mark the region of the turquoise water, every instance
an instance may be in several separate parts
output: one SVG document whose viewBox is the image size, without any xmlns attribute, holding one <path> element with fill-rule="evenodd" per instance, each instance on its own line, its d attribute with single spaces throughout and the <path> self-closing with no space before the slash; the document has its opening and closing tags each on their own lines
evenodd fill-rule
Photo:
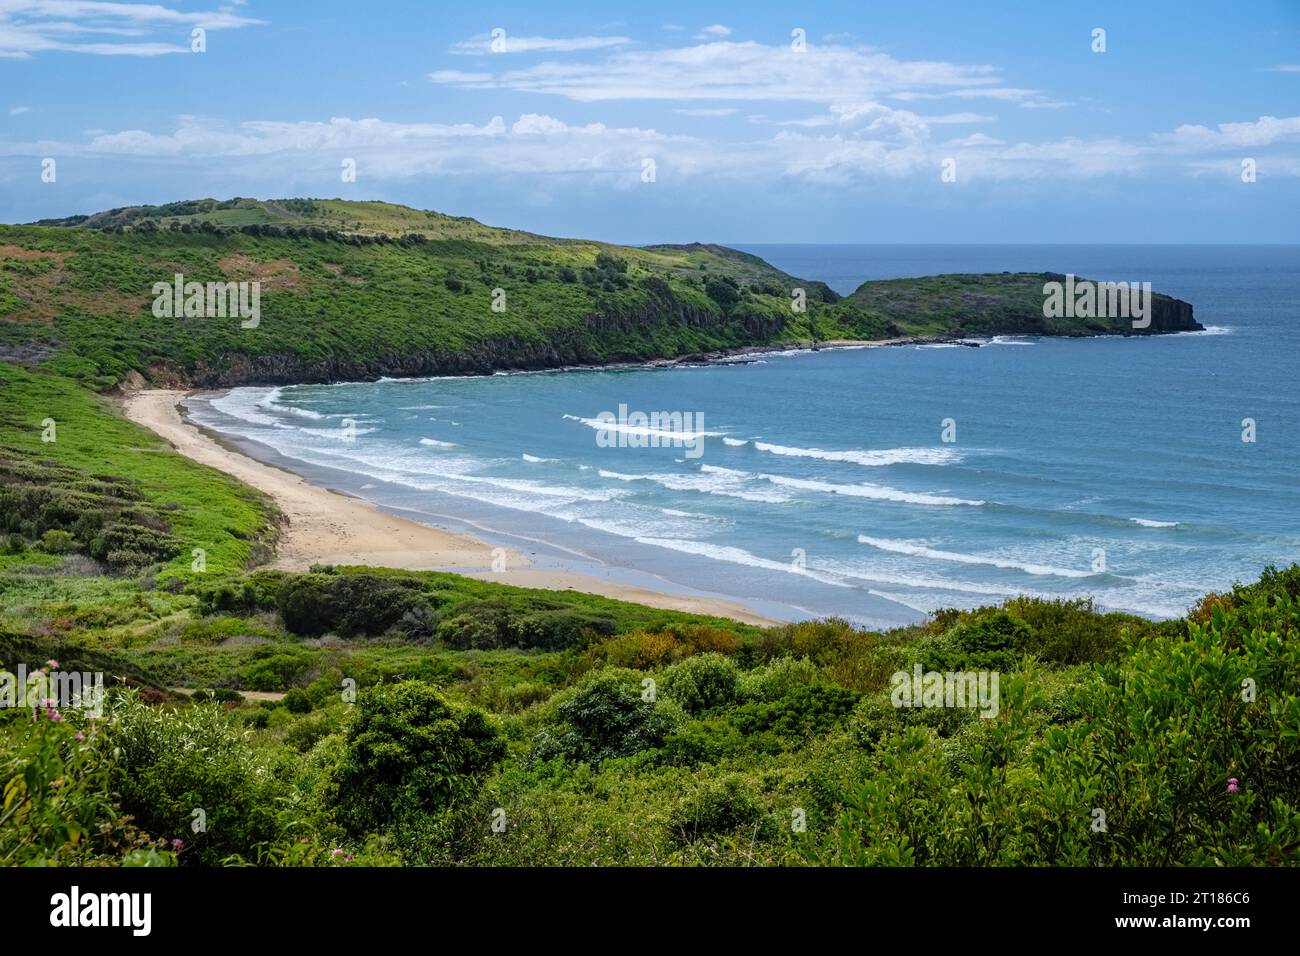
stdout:
<svg viewBox="0 0 1300 956">
<path fill-rule="evenodd" d="M 911 621 L 938 607 L 982 605 L 1015 594 L 1094 598 L 1099 606 L 1159 617 L 1180 615 L 1199 595 L 1300 557 L 1300 403 L 1295 383 L 1300 346 L 1300 249 L 1295 247 L 748 246 L 785 270 L 849 291 L 864 279 L 961 271 L 1056 270 L 1102 279 L 1151 281 L 1155 289 L 1190 301 L 1207 332 L 1142 339 L 995 339 L 978 348 L 933 345 L 768 354 L 753 362 L 683 368 L 556 372 L 242 390 L 190 406 L 192 416 L 310 478 L 444 527 L 475 529 L 495 542 L 525 546 L 538 563 L 735 598 L 788 617 L 837 614 L 874 627 Z M 628 447 L 653 433 L 602 427 L 599 416 L 620 407 L 700 415 L 685 446 Z M 1256 422 L 1256 442 L 1241 441 L 1245 418 Z M 945 419 L 954 422 L 956 441 L 942 441 Z"/>
</svg>

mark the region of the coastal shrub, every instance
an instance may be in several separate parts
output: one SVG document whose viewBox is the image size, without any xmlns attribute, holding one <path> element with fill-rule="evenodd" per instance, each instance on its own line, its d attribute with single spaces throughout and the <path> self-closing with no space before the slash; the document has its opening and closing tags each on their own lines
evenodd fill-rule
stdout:
<svg viewBox="0 0 1300 956">
<path fill-rule="evenodd" d="M 761 740 L 756 737 L 748 737 L 732 722 L 723 716 L 689 722 L 664 738 L 663 761 L 676 766 L 694 767 L 716 763 L 728 757 L 746 752 L 777 753 L 782 749 L 777 739 Z"/>
<path fill-rule="evenodd" d="M 974 670 L 1007 671 L 1017 669 L 1020 660 L 1033 641 L 1033 632 L 1024 621 L 1002 609 L 987 609 L 976 613 L 959 623 L 938 639 L 927 642 L 919 655 L 923 669 L 943 672 Z"/>
<path fill-rule="evenodd" d="M 807 658 L 779 657 L 740 674 L 737 687 L 739 697 L 747 700 L 764 701 L 773 701 L 785 696 L 797 688 L 819 682 L 820 678 L 818 667 Z"/>
<path fill-rule="evenodd" d="M 86 552 L 93 558 L 103 561 L 116 570 L 133 570 L 163 561 L 180 552 L 180 543 L 168 533 L 141 525 L 118 521 L 108 524 L 91 539 Z"/>
<path fill-rule="evenodd" d="M 1082 798 L 1111 808 L 1108 838 L 1098 846 L 1088 845 L 1088 862 L 1157 866 L 1180 865 L 1227 866 L 1294 863 L 1300 860 L 1300 778 L 1294 773 L 1300 754 L 1300 645 L 1279 635 L 1273 611 L 1300 625 L 1300 609 L 1283 590 L 1272 594 L 1261 589 L 1206 628 L 1193 624 L 1186 640 L 1150 642 L 1137 649 L 1119 665 L 1106 665 L 1081 700 L 1088 721 L 1048 731 L 1042 759 L 1042 778 L 1063 780 L 1089 766 Z M 1053 842 L 1076 849 L 1083 838 L 1073 820 L 1050 819 Z"/>
<path fill-rule="evenodd" d="M 50 554 L 69 554 L 75 552 L 78 547 L 76 540 L 70 532 L 57 529 L 45 530 L 41 537 L 40 550 Z"/>
<path fill-rule="evenodd" d="M 209 582 L 200 579 L 187 587 L 187 592 L 197 597 L 200 614 L 206 616 L 222 613 L 249 614 L 277 609 L 280 589 L 290 576 L 283 572 L 260 570 L 255 573 L 238 578 Z"/>
<path fill-rule="evenodd" d="M 422 632 L 416 636 L 428 636 L 432 631 L 432 608 L 419 580 L 367 574 L 330 574 L 310 573 L 293 577 L 283 583 L 277 595 L 277 606 L 286 627 L 295 634 L 313 637 L 330 631 L 344 637 L 381 635 L 404 620 Z"/>
<path fill-rule="evenodd" d="M 305 691 L 299 688 L 291 688 L 285 695 L 283 699 L 284 706 L 290 713 L 301 714 L 309 713 L 312 709 L 312 701 Z"/>
<path fill-rule="evenodd" d="M 667 668 L 660 679 L 660 691 L 675 700 L 688 714 L 696 714 L 735 702 L 740 671 L 732 659 L 716 653 L 707 653 L 688 658 Z"/>
<path fill-rule="evenodd" d="M 592 659 L 614 667 L 648 669 L 679 659 L 686 651 L 685 645 L 672 634 L 664 632 L 650 632 L 638 630 L 609 638 L 593 645 L 588 651 Z"/>
<path fill-rule="evenodd" d="M 686 845 L 700 839 L 713 838 L 740 830 L 757 835 L 763 831 L 764 813 L 756 801 L 750 785 L 741 777 L 733 775 L 718 781 L 703 784 L 681 799 L 672 810 L 669 820 L 669 827 L 676 844 Z"/>
<path fill-rule="evenodd" d="M 343 721 L 343 716 L 339 708 L 329 710 L 312 712 L 293 721 L 283 731 L 283 741 L 299 753 L 305 753 L 312 749 L 322 738 L 340 731 Z"/>
<path fill-rule="evenodd" d="M 539 601 L 521 603 L 489 599 L 464 602 L 438 624 L 435 636 L 450 647 L 465 649 L 528 648 L 555 650 L 582 646 L 600 637 L 613 634 L 617 623 L 608 614 Z"/>
<path fill-rule="evenodd" d="M 750 703 L 737 706 L 728 716 L 745 735 L 765 731 L 787 738 L 803 738 L 829 730 L 851 712 L 861 695 L 845 688 L 829 685 L 799 687 L 775 701 Z"/>
<path fill-rule="evenodd" d="M 647 669 L 681 660 L 695 654 L 710 652 L 732 654 L 739 648 L 736 632 L 715 626 L 691 623 L 672 623 L 659 630 L 638 630 L 614 636 L 593 645 L 589 650 L 590 658 L 613 666 Z"/>
<path fill-rule="evenodd" d="M 705 283 L 705 291 L 709 298 L 725 309 L 735 304 L 740 299 L 740 290 L 735 280 L 726 276 L 722 277 L 709 277 Z"/>
<path fill-rule="evenodd" d="M 110 854 L 129 834 L 128 824 L 112 790 L 113 751 L 54 709 L 32 719 L 27 716 L 5 719 L 11 711 L 0 711 L 0 794 L 4 795 L 0 818 L 0 860 L 7 866 L 86 865 Z M 15 676 L 0 668 L 0 678 L 11 682 Z"/>
<path fill-rule="evenodd" d="M 1123 614 L 1101 614 L 1096 612 L 1091 599 L 1049 600 L 1022 597 L 1007 601 L 1004 606 L 1009 616 L 1023 622 L 1031 632 L 1022 647 L 1042 661 L 1065 665 L 1099 662 L 1118 659 L 1126 633 L 1144 630 L 1150 623 L 1135 616 Z"/>
<path fill-rule="evenodd" d="M 275 807 L 289 791 L 264 754 L 254 749 L 228 713 L 216 705 L 200 704 L 175 710 L 148 705 L 137 694 L 125 692 L 109 706 L 103 730 L 107 744 L 121 754 L 114 768 L 113 788 L 120 793 L 122 806 L 142 827 L 160 838 L 185 840 L 182 860 L 215 866 L 233 854 L 251 860 L 259 844 L 278 840 L 282 834 Z M 202 809 L 204 828 L 196 832 L 194 810 Z"/>
<path fill-rule="evenodd" d="M 557 708 L 557 721 L 534 736 L 531 756 L 534 761 L 544 761 L 559 756 L 572 760 L 595 764 L 611 758 L 631 755 L 644 750 L 661 746 L 666 736 L 685 723 L 680 708 L 664 698 L 649 699 L 642 686 L 642 677 L 638 672 L 609 669 L 592 672 Z"/>
<path fill-rule="evenodd" d="M 366 689 L 358 695 L 354 714 L 345 731 L 344 751 L 335 775 L 336 796 L 335 811 L 340 822 L 353 833 L 364 834 L 419 815 L 445 809 L 473 794 L 481 781 L 505 755 L 505 745 L 498 731 L 481 710 L 448 703 L 432 686 L 410 681 Z"/>
<path fill-rule="evenodd" d="M 292 645 L 274 644 L 257 647 L 253 650 L 248 661 L 240 670 L 240 678 L 251 690 L 271 692 L 285 690 L 301 680 L 315 663 L 315 657 L 310 650 Z"/>
</svg>

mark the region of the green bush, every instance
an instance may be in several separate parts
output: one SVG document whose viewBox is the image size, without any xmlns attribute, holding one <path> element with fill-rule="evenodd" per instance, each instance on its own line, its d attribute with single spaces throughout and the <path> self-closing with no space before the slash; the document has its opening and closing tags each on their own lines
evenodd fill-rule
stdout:
<svg viewBox="0 0 1300 956">
<path fill-rule="evenodd" d="M 207 616 L 223 613 L 248 614 L 277 609 L 279 591 L 289 576 L 283 572 L 262 570 L 235 580 L 199 581 L 192 584 L 186 589 L 198 598 L 200 614 Z"/>
<path fill-rule="evenodd" d="M 335 777 L 337 792 L 335 811 L 339 821 L 353 833 L 364 834 L 420 815 L 445 810 L 472 795 L 485 775 L 490 772 L 505 754 L 505 745 L 493 723 L 479 710 L 448 703 L 432 686 L 412 681 L 366 689 L 358 695 L 354 715 L 345 732 L 345 749 Z"/>
<path fill-rule="evenodd" d="M 312 700 L 304 690 L 297 688 L 293 688 L 288 691 L 283 699 L 283 704 L 289 712 L 297 714 L 309 713 L 312 709 Z"/>
<path fill-rule="evenodd" d="M 666 736 L 685 723 L 680 709 L 664 698 L 648 699 L 642 688 L 642 675 L 634 671 L 608 669 L 591 673 L 557 708 L 558 721 L 537 734 L 533 740 L 532 757 L 533 761 L 545 761 L 558 756 L 594 764 L 610 758 L 625 756 L 662 745 Z"/>
<path fill-rule="evenodd" d="M 696 714 L 733 703 L 737 697 L 739 669 L 732 659 L 716 653 L 706 653 L 688 658 L 665 669 L 660 680 L 660 691 L 674 700 L 688 713 Z"/>
<path fill-rule="evenodd" d="M 500 599 L 463 601 L 437 628 L 436 637 L 452 648 L 471 649 L 520 648 L 552 650 L 583 646 L 591 640 L 614 633 L 617 624 L 609 615 L 534 599 L 524 602 L 512 602 Z"/>
<path fill-rule="evenodd" d="M 670 816 L 669 825 L 674 841 L 681 845 L 686 845 L 700 839 L 712 838 L 742 830 L 748 834 L 758 836 L 764 831 L 764 815 L 745 780 L 737 776 L 729 776 L 720 781 L 703 784 L 678 802 Z"/>
<path fill-rule="evenodd" d="M 272 692 L 286 690 L 305 676 L 316 660 L 311 651 L 305 648 L 282 644 L 272 644 L 254 648 L 249 660 L 240 670 L 240 678 L 251 690 Z"/>
<path fill-rule="evenodd" d="M 768 732 L 784 737 L 800 739 L 826 731 L 837 724 L 851 712 L 861 695 L 841 687 L 826 685 L 800 687 L 776 701 L 751 703 L 739 706 L 731 712 L 730 718 L 744 734 Z"/>
<path fill-rule="evenodd" d="M 941 672 L 974 670 L 1009 671 L 1017 669 L 1024 653 L 1030 648 L 1034 634 L 1025 622 L 1001 609 L 986 609 L 974 613 L 925 647 L 920 657 L 924 670 Z"/>
<path fill-rule="evenodd" d="M 108 743 L 120 753 L 112 785 L 121 795 L 122 808 L 134 816 L 138 824 L 159 838 L 184 840 L 186 848 L 180 859 L 214 866 L 231 855 L 252 860 L 261 845 L 279 840 L 283 835 L 276 808 L 287 789 L 265 755 L 253 749 L 227 713 L 217 706 L 198 704 L 175 711 L 145 704 L 138 695 L 126 693 L 109 708 L 104 730 Z M 201 810 L 205 828 L 195 831 L 196 810 Z"/>
<path fill-rule="evenodd" d="M 807 658 L 779 657 L 740 674 L 737 690 L 740 698 L 753 701 L 773 701 L 785 696 L 800 687 L 820 682 L 818 667 Z"/>
<path fill-rule="evenodd" d="M 65 554 L 74 553 L 78 547 L 76 540 L 70 532 L 56 529 L 51 529 L 44 532 L 41 537 L 40 548 L 48 554 Z"/>
<path fill-rule="evenodd" d="M 380 635 L 402 622 L 411 630 L 410 637 L 428 637 L 433 631 L 434 619 L 431 606 L 418 580 L 367 574 L 312 574 L 294 576 L 282 584 L 277 597 L 278 608 L 286 626 L 292 633 L 310 636 L 333 632 L 345 637 Z"/>
</svg>

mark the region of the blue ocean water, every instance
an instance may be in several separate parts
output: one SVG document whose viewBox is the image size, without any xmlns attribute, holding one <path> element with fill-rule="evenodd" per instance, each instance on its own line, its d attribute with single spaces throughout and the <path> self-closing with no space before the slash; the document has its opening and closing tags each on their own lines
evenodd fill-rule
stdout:
<svg viewBox="0 0 1300 956">
<path fill-rule="evenodd" d="M 956 272 L 1061 271 L 1103 280 L 1150 281 L 1156 290 L 1190 301 L 1207 332 L 1147 338 L 995 339 L 976 349 L 948 344 L 765 354 L 753 362 L 692 367 L 573 371 L 241 390 L 189 406 L 193 417 L 312 479 L 437 525 L 467 529 L 528 550 L 539 563 L 731 597 L 785 617 L 840 615 L 873 627 L 909 622 L 938 607 L 984 605 L 1014 594 L 1094 598 L 1098 606 L 1160 617 L 1181 615 L 1199 595 L 1256 576 L 1264 566 L 1300 560 L 1300 247 L 1174 246 L 745 246 L 793 275 L 823 280 L 844 294 L 866 279 Z M 601 447 L 650 441 L 641 428 L 606 429 L 599 415 L 630 411 L 690 413 L 697 435 L 687 447 Z M 1255 422 L 1255 442 L 1243 441 L 1243 419 Z M 943 441 L 944 420 L 952 421 L 956 441 Z"/>
</svg>

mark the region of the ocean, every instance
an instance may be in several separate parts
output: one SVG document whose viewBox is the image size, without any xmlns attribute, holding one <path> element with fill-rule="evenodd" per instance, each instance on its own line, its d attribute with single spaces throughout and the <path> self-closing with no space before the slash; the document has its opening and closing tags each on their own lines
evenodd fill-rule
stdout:
<svg viewBox="0 0 1300 956">
<path fill-rule="evenodd" d="M 391 511 L 526 551 L 536 563 L 673 591 L 722 595 L 785 619 L 838 615 L 870 628 L 912 623 L 937 608 L 991 604 L 1013 595 L 1093 599 L 1098 607 L 1158 618 L 1181 616 L 1200 595 L 1300 559 L 1300 246 L 745 246 L 787 272 L 849 293 L 863 280 L 957 272 L 1056 271 L 1102 280 L 1150 281 L 1154 290 L 1190 301 L 1205 332 L 1143 338 L 995 338 L 973 348 L 953 344 L 774 352 L 743 362 L 687 367 L 564 371 L 233 390 L 187 403 L 191 418 L 314 482 L 371 500 Z M 634 413 L 680 412 L 689 434 L 676 442 Z"/>
</svg>

